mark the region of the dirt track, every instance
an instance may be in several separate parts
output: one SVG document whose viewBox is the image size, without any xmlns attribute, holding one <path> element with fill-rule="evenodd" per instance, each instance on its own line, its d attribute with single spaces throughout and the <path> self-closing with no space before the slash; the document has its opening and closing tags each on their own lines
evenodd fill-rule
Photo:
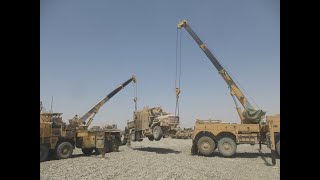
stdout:
<svg viewBox="0 0 320 180">
<path fill-rule="evenodd" d="M 101 155 L 99 156 L 94 155 L 86 156 L 82 155 L 81 149 L 75 149 L 72 158 L 61 160 L 51 160 L 40 163 L 40 169 L 41 179 L 66 179 L 70 180 L 75 179 L 113 179 L 117 180 L 130 179 L 136 180 L 145 179 L 171 180 L 199 179 L 203 180 L 224 179 L 237 179 L 241 180 L 260 179 L 280 179 L 280 159 L 276 159 L 277 163 L 276 166 L 271 166 L 270 149 L 263 145 L 260 153 L 258 149 L 258 145 L 253 146 L 249 145 L 239 145 L 237 148 L 237 153 L 235 158 L 223 158 L 215 151 L 213 157 L 191 156 L 190 152 L 191 144 L 191 140 L 165 138 L 158 141 L 150 141 L 146 138 L 141 142 L 132 142 L 131 148 L 124 146 L 120 146 L 120 152 L 106 153 L 106 159 L 101 159 Z"/>
</svg>

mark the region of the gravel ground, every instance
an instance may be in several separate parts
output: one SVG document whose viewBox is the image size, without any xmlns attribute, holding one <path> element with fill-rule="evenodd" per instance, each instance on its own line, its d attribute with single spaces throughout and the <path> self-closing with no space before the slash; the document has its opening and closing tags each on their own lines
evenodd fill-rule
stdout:
<svg viewBox="0 0 320 180">
<path fill-rule="evenodd" d="M 236 179 L 240 180 L 263 179 L 269 180 L 280 179 L 280 159 L 275 160 L 277 161 L 276 167 L 271 165 L 270 149 L 263 145 L 261 152 L 258 149 L 258 145 L 238 145 L 236 157 L 232 158 L 222 158 L 216 150 L 213 156 L 209 157 L 197 156 L 191 156 L 190 152 L 192 141 L 189 139 L 176 139 L 166 138 L 159 141 L 150 141 L 146 138 L 141 142 L 132 142 L 131 147 L 123 146 L 120 147 L 120 152 L 116 152 L 106 153 L 106 160 L 97 155 L 86 156 L 82 155 L 81 149 L 75 149 L 72 158 L 61 160 L 50 160 L 40 163 L 40 171 L 41 179 L 66 179 L 70 180 L 89 179 L 106 179 L 123 180 L 127 179 L 134 180 L 146 179 L 169 180 L 199 179 L 204 180 L 223 179 L 227 180 Z"/>
</svg>

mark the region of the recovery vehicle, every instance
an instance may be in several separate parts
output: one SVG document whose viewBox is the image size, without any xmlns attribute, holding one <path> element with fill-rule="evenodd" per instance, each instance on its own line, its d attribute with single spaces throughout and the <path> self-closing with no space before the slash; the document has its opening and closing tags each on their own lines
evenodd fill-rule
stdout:
<svg viewBox="0 0 320 180">
<path fill-rule="evenodd" d="M 232 157 L 236 152 L 237 145 L 242 144 L 260 144 L 259 148 L 261 149 L 261 144 L 264 144 L 271 148 L 272 163 L 276 164 L 275 157 L 276 152 L 280 157 L 280 114 L 268 116 L 264 115 L 267 113 L 259 109 L 256 109 L 251 105 L 246 97 L 225 69 L 207 47 L 190 27 L 186 20 L 182 20 L 177 26 L 178 29 L 184 28 L 196 42 L 212 63 L 227 84 L 230 90 L 230 93 L 235 103 L 237 112 L 240 118 L 241 123 L 237 124 L 225 123 L 219 120 L 196 120 L 192 137 L 193 142 L 191 150 L 192 154 L 211 155 L 216 148 L 218 148 L 220 154 L 225 157 Z M 235 97 L 236 97 L 244 109 L 242 113 L 240 107 L 239 107 Z M 266 120 L 263 119 L 266 117 Z"/>
</svg>

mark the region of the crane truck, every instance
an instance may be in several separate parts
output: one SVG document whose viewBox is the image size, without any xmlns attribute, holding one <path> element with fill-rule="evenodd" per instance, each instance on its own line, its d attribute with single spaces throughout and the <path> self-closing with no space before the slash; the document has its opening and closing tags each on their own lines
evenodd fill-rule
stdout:
<svg viewBox="0 0 320 180">
<path fill-rule="evenodd" d="M 269 116 L 265 116 L 266 112 L 262 110 L 253 107 L 229 74 L 207 47 L 190 27 L 186 20 L 182 20 L 177 26 L 178 29 L 184 28 L 196 42 L 212 63 L 227 84 L 230 90 L 230 93 L 235 103 L 237 112 L 240 118 L 241 123 L 237 124 L 225 123 L 220 120 L 196 120 L 192 137 L 192 144 L 191 153 L 194 154 L 211 155 L 216 148 L 218 148 L 220 154 L 225 157 L 232 157 L 236 152 L 237 145 L 242 144 L 259 144 L 259 148 L 261 149 L 261 144 L 265 144 L 271 149 L 272 163 L 276 164 L 275 157 L 276 152 L 280 157 L 280 114 Z M 244 109 L 241 113 L 241 107 L 239 107 L 235 97 L 236 97 Z M 266 117 L 265 121 L 262 120 Z"/>
<path fill-rule="evenodd" d="M 104 157 L 104 153 L 111 151 L 118 151 L 119 146 L 121 143 L 121 139 L 120 130 L 107 126 L 104 128 L 97 128 L 97 126 L 90 128 L 88 128 L 93 120 L 94 117 L 105 103 L 126 86 L 132 81 L 136 84 L 136 79 L 134 75 L 132 77 L 115 89 L 105 97 L 101 100 L 86 113 L 82 117 L 78 118 L 77 115 L 73 118 L 69 120 L 69 124 L 67 125 L 63 122 L 61 117 L 62 113 L 41 113 L 42 106 L 40 109 L 40 162 L 46 160 L 49 154 L 53 154 L 58 159 L 63 159 L 68 158 L 72 155 L 74 147 L 81 148 L 84 155 L 90 155 L 94 149 L 97 154 L 103 153 L 102 154 Z"/>
</svg>

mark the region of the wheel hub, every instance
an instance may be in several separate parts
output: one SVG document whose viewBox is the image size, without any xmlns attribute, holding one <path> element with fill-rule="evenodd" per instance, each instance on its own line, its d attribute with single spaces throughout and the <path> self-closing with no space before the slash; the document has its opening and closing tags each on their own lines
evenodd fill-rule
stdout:
<svg viewBox="0 0 320 180">
<path fill-rule="evenodd" d="M 230 150 L 231 149 L 231 145 L 228 143 L 223 143 L 223 148 L 226 150 Z"/>
<path fill-rule="evenodd" d="M 204 149 L 208 149 L 210 146 L 211 145 L 207 142 L 203 142 L 202 145 L 203 150 Z"/>
<path fill-rule="evenodd" d="M 64 148 L 62 151 L 63 154 L 67 154 L 68 152 L 68 148 Z"/>
</svg>

